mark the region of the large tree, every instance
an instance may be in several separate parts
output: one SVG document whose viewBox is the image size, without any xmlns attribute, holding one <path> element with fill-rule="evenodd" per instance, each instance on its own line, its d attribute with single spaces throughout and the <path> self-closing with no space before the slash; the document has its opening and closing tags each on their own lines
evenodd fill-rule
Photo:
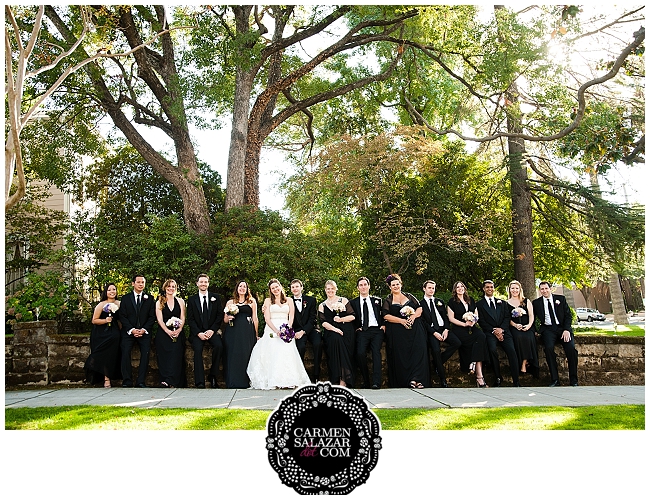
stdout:
<svg viewBox="0 0 650 495">
<path fill-rule="evenodd" d="M 306 132 L 313 139 L 315 125 L 311 110 L 314 106 L 389 78 L 400 60 L 402 51 L 399 47 L 399 34 L 406 20 L 416 15 L 416 11 L 387 6 L 214 6 L 198 15 L 199 29 L 192 33 L 194 46 L 193 59 L 202 73 L 200 87 L 205 100 L 223 109 L 224 100 L 232 101 L 232 129 L 228 165 L 226 208 L 244 204 L 259 205 L 259 165 L 262 146 L 271 133 L 285 122 L 302 116 Z M 366 53 L 365 47 L 378 44 L 391 39 L 392 50 L 376 59 L 376 65 L 364 64 L 359 57 Z M 232 92 L 225 93 L 220 84 L 225 81 L 232 85 Z"/>
<path fill-rule="evenodd" d="M 503 148 L 509 178 L 512 209 L 513 261 L 515 276 L 523 282 L 525 293 L 534 293 L 535 269 L 533 261 L 533 207 L 537 207 L 543 216 L 543 205 L 548 197 L 560 199 L 566 208 L 579 210 L 583 216 L 599 215 L 611 222 L 628 218 L 636 225 L 636 213 L 629 210 L 621 217 L 622 210 L 598 199 L 588 187 L 582 187 L 548 169 L 550 151 L 543 145 L 562 139 L 578 128 L 590 100 L 597 95 L 595 89 L 616 77 L 622 67 L 642 51 L 645 34 L 643 26 L 632 34 L 628 28 L 628 40 L 611 59 L 611 63 L 598 68 L 592 63 L 591 74 L 586 77 L 559 60 L 548 57 L 549 50 L 556 45 L 569 50 L 571 44 L 561 41 L 564 35 L 589 36 L 610 28 L 641 19 L 639 8 L 628 10 L 617 18 L 601 20 L 593 32 L 584 32 L 578 19 L 580 8 L 567 6 L 547 9 L 533 7 L 516 12 L 497 5 L 492 21 L 482 22 L 469 8 L 469 22 L 444 31 L 444 35 L 420 27 L 421 39 L 412 36 L 404 42 L 410 52 L 404 56 L 404 70 L 400 72 L 406 82 L 394 88 L 388 100 L 402 110 L 404 120 L 424 125 L 434 134 L 458 137 L 469 142 L 481 143 L 483 148 L 499 146 Z M 440 112 L 435 102 L 449 92 L 457 104 Z M 638 145 L 634 156 L 638 157 L 643 151 L 643 136 L 637 133 Z M 567 228 L 557 231 L 558 237 L 567 238 Z M 427 20 L 426 7 L 418 19 Z M 424 84 L 417 81 L 423 78 L 432 78 Z M 550 221 L 550 228 L 563 227 Z"/>
<path fill-rule="evenodd" d="M 97 6 L 92 9 L 92 20 L 98 32 L 96 42 L 104 43 L 98 49 L 103 51 L 132 50 L 132 55 L 122 62 L 116 59 L 92 62 L 84 67 L 86 79 L 76 78 L 67 81 L 68 99 L 62 98 L 58 103 L 70 105 L 65 111 L 78 111 L 83 106 L 99 106 L 111 119 L 113 123 L 153 169 L 175 187 L 183 200 L 183 215 L 185 223 L 191 232 L 205 234 L 210 233 L 210 221 L 200 173 L 189 129 L 183 90 L 178 71 L 178 63 L 174 38 L 170 29 L 166 9 L 162 6 L 147 7 L 143 6 Z M 72 47 L 80 42 L 80 30 L 76 9 L 47 6 L 44 12 L 55 28 L 49 31 L 49 42 Z M 147 128 L 161 131 L 173 146 L 173 157 L 166 155 L 158 142 L 144 132 Z M 87 58 L 92 45 L 85 44 L 77 51 Z M 133 50 L 149 38 L 157 40 L 141 50 Z"/>
</svg>

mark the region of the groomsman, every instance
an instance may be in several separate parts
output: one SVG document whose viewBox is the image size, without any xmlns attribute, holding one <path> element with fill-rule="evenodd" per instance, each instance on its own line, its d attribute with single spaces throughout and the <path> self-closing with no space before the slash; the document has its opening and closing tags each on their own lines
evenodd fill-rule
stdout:
<svg viewBox="0 0 650 495">
<path fill-rule="evenodd" d="M 578 386 L 578 376 L 577 371 L 578 353 L 575 347 L 575 342 L 572 327 L 572 315 L 565 296 L 552 294 L 550 283 L 543 280 L 539 285 L 541 296 L 533 301 L 534 316 L 540 320 L 540 336 L 544 346 L 546 359 L 551 376 L 551 382 L 549 386 L 560 386 L 559 377 L 554 347 L 558 341 L 563 347 L 568 362 L 570 386 Z"/>
<path fill-rule="evenodd" d="M 146 374 L 148 369 L 149 355 L 151 344 L 151 332 L 155 319 L 155 298 L 144 292 L 146 281 L 145 276 L 137 275 L 132 278 L 133 291 L 123 296 L 121 300 L 119 316 L 122 327 L 121 345 L 121 371 L 123 379 L 122 387 L 133 387 L 132 376 L 131 355 L 134 344 L 138 345 L 140 352 L 140 359 L 136 387 L 145 388 Z"/>
<path fill-rule="evenodd" d="M 293 300 L 295 307 L 293 326 L 295 333 L 296 344 L 301 358 L 304 361 L 307 340 L 311 342 L 313 350 L 314 367 L 311 377 L 312 381 L 317 382 L 320 376 L 321 359 L 322 351 L 322 337 L 316 326 L 316 298 L 303 294 L 303 283 L 298 279 L 293 279 L 290 284 L 290 289 L 292 293 L 291 299 Z"/>
<path fill-rule="evenodd" d="M 200 292 L 190 297 L 187 303 L 187 319 L 190 329 L 189 340 L 193 349 L 194 359 L 194 379 L 196 388 L 205 388 L 205 375 L 203 357 L 203 350 L 206 343 L 210 344 L 212 348 L 211 365 L 208 377 L 212 388 L 218 388 L 217 377 L 223 349 L 221 325 L 224 318 L 220 297 L 217 293 L 208 292 L 209 278 L 207 274 L 200 274 L 197 278 L 196 284 Z"/>
<path fill-rule="evenodd" d="M 476 304 L 479 318 L 478 324 L 485 334 L 491 362 L 496 378 L 493 386 L 499 387 L 502 382 L 497 346 L 501 346 L 507 355 L 514 387 L 519 387 L 519 363 L 510 329 L 510 312 L 506 301 L 494 297 L 494 284 L 492 280 L 484 280 L 483 285 L 484 297 L 478 300 Z"/>
<path fill-rule="evenodd" d="M 429 348 L 433 357 L 433 362 L 437 373 L 440 379 L 441 387 L 445 388 L 449 387 L 446 378 L 444 364 L 460 347 L 461 343 L 460 339 L 449 330 L 450 326 L 445 302 L 441 299 L 434 297 L 436 288 L 436 284 L 433 280 L 428 280 L 423 283 L 424 297 L 420 302 L 422 309 L 422 318 L 427 334 L 427 339 Z M 443 342 L 447 344 L 447 348 L 443 353 L 440 346 Z"/>
<path fill-rule="evenodd" d="M 382 370 L 381 347 L 384 339 L 385 327 L 381 312 L 382 302 L 380 298 L 369 295 L 370 286 L 369 279 L 365 277 L 360 277 L 357 282 L 357 286 L 360 296 L 351 300 L 350 303 L 355 313 L 355 319 L 353 323 L 356 329 L 355 350 L 357 364 L 360 369 L 363 379 L 363 388 L 371 388 L 367 360 L 367 351 L 369 347 L 371 351 L 373 369 L 372 376 L 372 389 L 380 389 L 382 378 Z"/>
</svg>

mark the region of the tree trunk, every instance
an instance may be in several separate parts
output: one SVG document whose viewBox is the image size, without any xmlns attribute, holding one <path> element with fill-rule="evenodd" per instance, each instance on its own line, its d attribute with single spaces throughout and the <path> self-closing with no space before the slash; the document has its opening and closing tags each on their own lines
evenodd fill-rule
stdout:
<svg viewBox="0 0 650 495">
<path fill-rule="evenodd" d="M 518 138 L 508 138 L 508 165 L 511 187 L 513 243 L 513 257 L 515 278 L 520 281 L 525 295 L 530 298 L 534 297 L 536 293 L 533 250 L 532 215 L 531 195 L 527 180 L 527 170 L 524 164 L 525 142 Z M 509 111 L 507 122 L 509 132 L 521 132 L 521 122 L 519 118 L 514 116 Z M 507 98 L 515 104 L 518 98 L 517 87 L 513 84 L 512 91 L 508 93 Z"/>
<path fill-rule="evenodd" d="M 609 285 L 614 316 L 614 322 L 617 324 L 625 325 L 629 324 L 622 290 L 621 288 L 619 274 L 613 271 L 610 275 Z"/>
<path fill-rule="evenodd" d="M 249 102 L 252 89 L 252 75 L 238 66 L 236 74 L 236 84 L 230 147 L 229 151 L 225 208 L 228 209 L 245 204 L 245 177 L 248 134 L 248 117 L 250 106 Z"/>
</svg>

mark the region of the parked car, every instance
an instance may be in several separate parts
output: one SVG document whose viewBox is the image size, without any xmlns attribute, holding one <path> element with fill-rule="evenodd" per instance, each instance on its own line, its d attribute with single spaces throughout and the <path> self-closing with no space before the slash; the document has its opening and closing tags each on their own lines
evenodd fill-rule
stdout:
<svg viewBox="0 0 650 495">
<path fill-rule="evenodd" d="M 586 321 L 590 322 L 595 321 L 605 321 L 605 316 L 596 309 L 590 308 L 576 308 L 576 315 L 578 321 Z"/>
</svg>

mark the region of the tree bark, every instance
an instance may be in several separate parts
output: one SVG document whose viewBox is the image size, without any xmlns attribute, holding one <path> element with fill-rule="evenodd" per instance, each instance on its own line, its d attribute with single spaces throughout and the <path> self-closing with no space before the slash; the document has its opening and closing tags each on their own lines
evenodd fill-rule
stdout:
<svg viewBox="0 0 650 495">
<path fill-rule="evenodd" d="M 614 271 L 610 274 L 609 286 L 612 302 L 612 307 L 614 315 L 614 322 L 617 324 L 625 325 L 629 324 L 629 320 L 627 316 L 623 294 L 621 287 L 619 274 Z"/>
</svg>

